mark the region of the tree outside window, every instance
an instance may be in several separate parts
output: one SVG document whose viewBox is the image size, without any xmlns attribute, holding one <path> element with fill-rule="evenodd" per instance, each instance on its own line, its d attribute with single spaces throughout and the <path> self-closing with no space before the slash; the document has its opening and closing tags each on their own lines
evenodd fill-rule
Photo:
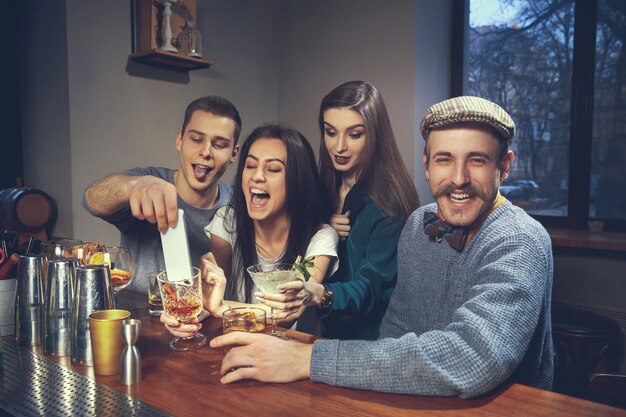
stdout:
<svg viewBox="0 0 626 417">
<path fill-rule="evenodd" d="M 464 29 L 453 50 L 458 54 L 463 51 L 463 59 L 455 61 L 463 70 L 453 67 L 453 95 L 465 94 L 481 96 L 502 105 L 516 121 L 517 133 L 512 145 L 517 159 L 509 179 L 502 186 L 502 193 L 510 200 L 549 225 L 585 227 L 588 219 L 603 219 L 614 229 L 626 229 L 626 97 L 626 2 L 621 0 L 468 0 L 455 3 L 457 15 L 463 12 Z M 459 85 L 462 91 L 454 91 L 454 85 Z"/>
</svg>

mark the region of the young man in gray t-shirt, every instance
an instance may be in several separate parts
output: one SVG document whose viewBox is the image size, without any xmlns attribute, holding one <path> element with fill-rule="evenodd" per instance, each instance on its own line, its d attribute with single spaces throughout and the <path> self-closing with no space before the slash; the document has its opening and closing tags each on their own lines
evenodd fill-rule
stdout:
<svg viewBox="0 0 626 417">
<path fill-rule="evenodd" d="M 198 265 L 200 256 L 211 250 L 210 240 L 202 230 L 212 219 L 218 208 L 228 203 L 232 187 L 219 180 L 229 165 L 235 161 L 239 148 L 237 143 L 241 129 L 241 119 L 235 106 L 226 99 L 215 96 L 206 96 L 195 100 L 188 105 L 181 130 L 177 133 L 175 142 L 179 155 L 179 166 L 177 170 L 165 168 L 134 168 L 121 173 L 113 173 L 89 185 L 83 194 L 83 205 L 90 213 L 116 226 L 121 232 L 121 246 L 130 247 L 135 257 L 136 265 L 136 276 L 129 288 L 148 293 L 147 274 L 165 269 L 159 232 L 175 226 L 178 220 L 178 207 L 184 210 L 192 261 L 194 267 Z"/>
</svg>

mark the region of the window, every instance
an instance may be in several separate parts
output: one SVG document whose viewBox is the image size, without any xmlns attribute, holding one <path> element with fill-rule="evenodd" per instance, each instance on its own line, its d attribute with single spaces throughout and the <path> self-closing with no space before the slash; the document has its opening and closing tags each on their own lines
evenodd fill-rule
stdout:
<svg viewBox="0 0 626 417">
<path fill-rule="evenodd" d="M 452 95 L 477 95 L 491 100 L 503 106 L 515 120 L 517 131 L 511 147 L 517 157 L 509 178 L 500 189 L 504 195 L 548 226 L 586 228 L 588 220 L 605 220 L 605 230 L 626 230 L 626 2 L 622 0 L 456 0 L 453 4 Z"/>
</svg>

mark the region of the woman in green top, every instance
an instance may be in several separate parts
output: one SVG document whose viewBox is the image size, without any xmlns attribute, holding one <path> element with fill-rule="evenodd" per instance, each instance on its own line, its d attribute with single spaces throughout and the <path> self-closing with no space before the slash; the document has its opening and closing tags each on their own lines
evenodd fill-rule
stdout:
<svg viewBox="0 0 626 417">
<path fill-rule="evenodd" d="M 377 338 L 380 324 L 395 285 L 397 273 L 396 254 L 398 240 L 406 219 L 419 205 L 418 195 L 400 155 L 383 99 L 376 87 L 366 81 L 352 81 L 340 85 L 324 97 L 320 106 L 319 123 L 322 136 L 319 166 L 320 176 L 330 192 L 335 212 L 330 222 L 340 235 L 339 269 L 322 284 L 311 282 L 297 282 L 285 284 L 286 293 L 281 295 L 263 294 L 258 298 L 270 306 L 296 311 L 301 305 L 316 306 L 323 324 L 322 335 L 328 338 L 373 340 Z"/>
</svg>

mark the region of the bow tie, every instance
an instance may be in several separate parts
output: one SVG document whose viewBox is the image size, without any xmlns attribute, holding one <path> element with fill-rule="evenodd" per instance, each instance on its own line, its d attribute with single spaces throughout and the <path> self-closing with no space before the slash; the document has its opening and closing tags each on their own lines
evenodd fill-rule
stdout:
<svg viewBox="0 0 626 417">
<path fill-rule="evenodd" d="M 440 219 L 435 213 L 429 212 L 424 212 L 424 232 L 432 238 L 430 239 L 439 242 L 444 238 L 452 248 L 459 252 L 462 251 L 466 243 L 470 228 L 461 226 L 453 226 Z"/>
</svg>

